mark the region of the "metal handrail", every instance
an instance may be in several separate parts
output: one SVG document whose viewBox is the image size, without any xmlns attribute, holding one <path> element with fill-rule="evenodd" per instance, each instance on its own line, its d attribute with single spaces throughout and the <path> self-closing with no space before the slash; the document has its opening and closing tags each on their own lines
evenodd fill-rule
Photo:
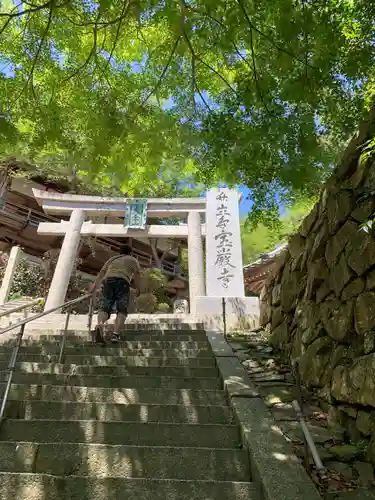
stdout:
<svg viewBox="0 0 375 500">
<path fill-rule="evenodd" d="M 2 329 L 0 329 L 0 335 L 8 332 L 18 327 L 24 326 L 28 323 L 37 319 L 39 319 L 54 312 L 67 307 L 70 307 L 87 299 L 92 297 L 92 293 L 90 293 L 72 300 L 65 303 L 61 305 L 40 313 L 38 313 L 31 317 L 21 320 L 15 324 Z"/>
<path fill-rule="evenodd" d="M 33 306 L 36 305 L 40 304 L 41 300 L 43 300 L 42 298 L 38 298 L 33 300 L 10 309 L 7 309 L 2 312 L 0 312 L 0 318 L 14 313 Z M 10 303 L 11 302 L 7 302 L 1 306 L 0 307 L 2 307 Z"/>
<path fill-rule="evenodd" d="M 31 317 L 22 320 L 13 325 L 0 329 L 0 335 L 7 333 L 19 327 L 20 329 L 17 339 L 17 343 L 12 353 L 8 367 L 7 382 L 0 408 L 0 425 L 4 418 L 5 410 L 9 395 L 18 355 L 19 350 L 21 346 L 26 325 L 33 321 L 41 318 L 64 308 L 68 308 L 66 319 L 61 342 L 59 357 L 59 363 L 61 363 L 63 355 L 66 339 L 66 334 L 68 327 L 72 306 L 84 301 L 85 300 L 90 299 L 90 310 L 88 327 L 91 329 L 92 314 L 93 306 L 93 294 L 90 293 L 67 302 L 61 305 L 43 312 L 35 314 Z"/>
</svg>

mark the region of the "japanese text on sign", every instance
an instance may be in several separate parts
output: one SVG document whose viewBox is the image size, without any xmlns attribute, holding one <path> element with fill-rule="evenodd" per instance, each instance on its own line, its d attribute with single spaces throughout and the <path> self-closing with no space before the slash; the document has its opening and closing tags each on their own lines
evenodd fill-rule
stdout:
<svg viewBox="0 0 375 500">
<path fill-rule="evenodd" d="M 231 282 L 234 277 L 233 270 L 235 267 L 232 262 L 233 257 L 232 253 L 233 245 L 232 237 L 233 233 L 227 229 L 230 227 L 231 217 L 228 208 L 228 197 L 225 192 L 221 192 L 215 197 L 219 202 L 216 209 L 216 230 L 214 236 L 216 243 L 216 256 L 215 265 L 219 270 L 219 274 L 217 278 L 223 288 L 227 290 Z"/>
<path fill-rule="evenodd" d="M 240 230 L 239 205 L 239 197 L 236 190 L 227 188 L 212 188 L 207 193 L 206 218 L 206 284 L 207 296 L 212 297 L 244 297 L 244 286 L 242 262 L 242 254 Z"/>
</svg>

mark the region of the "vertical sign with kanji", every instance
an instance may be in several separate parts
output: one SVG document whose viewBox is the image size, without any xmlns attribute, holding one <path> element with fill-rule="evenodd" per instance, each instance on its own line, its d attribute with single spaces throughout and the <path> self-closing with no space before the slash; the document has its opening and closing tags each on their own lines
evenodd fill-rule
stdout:
<svg viewBox="0 0 375 500">
<path fill-rule="evenodd" d="M 207 296 L 226 297 L 245 297 L 244 286 L 239 213 L 239 199 L 237 190 L 225 188 L 213 189 L 207 192 L 206 221 L 206 286 Z"/>
</svg>

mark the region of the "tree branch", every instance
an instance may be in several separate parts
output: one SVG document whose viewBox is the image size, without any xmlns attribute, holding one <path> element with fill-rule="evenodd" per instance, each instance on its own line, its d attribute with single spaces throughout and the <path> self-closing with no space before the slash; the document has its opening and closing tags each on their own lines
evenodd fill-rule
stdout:
<svg viewBox="0 0 375 500">
<path fill-rule="evenodd" d="M 123 21 L 126 17 L 130 9 L 130 7 L 131 3 L 129 2 L 124 1 L 124 2 L 121 14 L 120 19 L 118 22 L 115 38 L 109 57 L 103 71 L 105 71 L 108 66 L 110 63 L 119 38 L 121 27 Z"/>
<path fill-rule="evenodd" d="M 267 40 L 278 50 L 286 54 L 300 62 L 304 62 L 305 61 L 292 52 L 282 47 L 274 41 L 272 37 L 266 34 L 259 29 L 253 24 L 248 15 L 247 12 L 244 12 L 246 20 L 252 29 L 256 32 L 261 36 Z M 220 25 L 228 31 L 228 27 L 221 21 L 206 12 L 206 16 L 210 19 L 216 23 Z M 308 64 L 309 67 L 317 71 L 321 72 L 320 68 L 310 64 Z M 244 8 L 243 4 L 241 0 L 236 0 L 240 7 L 243 12 L 242 6 Z M 195 8 L 191 10 L 196 10 Z"/>
<path fill-rule="evenodd" d="M 253 32 L 252 28 L 250 28 L 250 44 L 252 59 L 253 70 L 255 83 L 259 96 L 262 102 L 264 107 L 269 114 L 271 113 L 270 112 L 264 99 L 262 91 L 260 87 L 256 64 L 255 53 L 254 49 Z"/>
<path fill-rule="evenodd" d="M 64 83 L 75 77 L 81 71 L 88 65 L 93 55 L 95 50 L 95 46 L 93 46 L 87 58 L 82 65 L 77 68 L 76 69 L 73 73 L 69 75 L 62 80 L 62 83 Z"/>
<path fill-rule="evenodd" d="M 97 36 L 98 24 L 100 17 L 101 13 L 100 9 L 99 9 L 96 20 L 96 23 L 94 23 L 93 36 L 93 45 L 86 60 L 70 75 L 66 77 L 62 80 L 62 84 L 72 79 L 85 68 L 86 68 L 90 61 L 93 56 L 96 57 L 97 41 Z"/>
<path fill-rule="evenodd" d="M 54 0 L 50 0 L 47 2 L 39 6 L 35 6 L 35 7 L 30 9 L 26 9 L 20 12 L 14 13 L 0 13 L 0 18 L 3 17 L 7 17 L 11 19 L 23 16 L 23 15 L 31 13 L 40 11 L 50 6 L 53 6 L 54 2 Z M 13 11 L 16 9 L 14 8 L 11 10 Z"/>
<path fill-rule="evenodd" d="M 197 58 L 194 49 L 188 36 L 185 29 L 184 18 L 184 10 L 186 6 L 183 0 L 181 0 L 181 26 L 182 32 L 191 53 L 192 59 L 192 66 L 193 96 L 194 108 L 196 104 L 194 96 L 194 89 L 196 89 L 202 101 L 208 110 L 208 111 L 212 111 L 209 106 L 201 92 L 196 79 L 196 60 Z"/>
<path fill-rule="evenodd" d="M 302 2 L 303 15 L 304 19 L 305 27 L 304 33 L 305 49 L 305 76 L 307 82 L 308 80 L 308 42 L 309 42 L 308 38 L 308 34 L 306 26 L 306 11 L 305 0 L 301 0 Z"/>
<path fill-rule="evenodd" d="M 189 8 L 186 4 L 184 0 L 180 0 L 181 12 L 181 30 L 191 53 L 192 57 L 194 60 L 194 76 L 195 86 L 198 93 L 202 101 L 208 110 L 211 111 L 210 107 L 205 99 L 202 94 L 197 83 L 195 74 L 196 66 L 196 61 L 198 61 L 204 65 L 209 69 L 215 73 L 236 95 L 236 91 L 225 78 L 207 63 L 199 56 L 197 55 L 187 34 L 185 28 L 185 10 Z"/>
<path fill-rule="evenodd" d="M 142 102 L 141 105 L 144 106 L 152 95 L 158 90 L 171 63 L 173 57 L 177 49 L 179 41 L 180 41 L 180 34 L 176 39 L 173 46 L 166 64 L 165 65 L 159 78 L 155 86 L 152 90 Z"/>
<path fill-rule="evenodd" d="M 128 12 L 128 10 L 131 6 L 133 2 L 133 0 L 128 1 L 126 6 L 126 0 L 125 0 L 124 5 L 126 12 L 122 11 L 121 15 L 116 18 L 112 19 L 108 21 L 103 21 L 103 20 L 99 22 L 94 21 L 90 21 L 82 23 L 78 23 L 69 18 L 69 21 L 74 25 L 80 27 L 84 27 L 96 25 L 98 26 L 98 29 L 102 29 L 112 25 L 114 25 L 118 23 L 123 21 L 127 16 Z"/>
<path fill-rule="evenodd" d="M 13 18 L 9 16 L 7 20 L 5 22 L 3 26 L 0 31 L 0 37 L 2 34 L 6 29 Z M 15 6 L 12 11 L 16 10 L 18 6 Z"/>
<path fill-rule="evenodd" d="M 40 55 L 43 46 L 49 32 L 53 17 L 54 1 L 49 2 L 50 6 L 49 15 L 46 27 L 43 33 L 38 46 L 35 56 L 33 57 L 32 66 L 26 82 L 20 93 L 17 97 L 14 102 L 16 102 L 21 96 L 30 83 L 31 81 L 34 97 L 36 99 L 35 91 L 33 83 L 34 71 Z"/>
<path fill-rule="evenodd" d="M 195 112 L 196 112 L 195 92 L 196 82 L 195 72 L 196 72 L 195 58 L 195 54 L 193 52 L 191 55 L 191 59 L 192 77 L 191 88 L 192 96 L 192 100 Z"/>
<path fill-rule="evenodd" d="M 211 109 L 208 104 L 203 95 L 198 85 L 196 78 L 195 68 L 196 68 L 195 62 L 196 58 L 193 48 L 190 43 L 190 39 L 189 41 L 190 49 L 192 53 L 192 61 L 194 61 L 194 72 L 192 67 L 193 90 L 193 96 L 194 108 L 196 104 L 194 94 L 194 90 L 196 90 L 205 106 L 210 113 Z"/>
<path fill-rule="evenodd" d="M 219 77 L 228 87 L 233 93 L 237 94 L 236 90 L 232 87 L 232 86 L 218 71 L 209 64 L 207 63 L 202 59 L 198 56 L 196 54 L 196 57 L 197 61 L 198 61 Z"/>
</svg>

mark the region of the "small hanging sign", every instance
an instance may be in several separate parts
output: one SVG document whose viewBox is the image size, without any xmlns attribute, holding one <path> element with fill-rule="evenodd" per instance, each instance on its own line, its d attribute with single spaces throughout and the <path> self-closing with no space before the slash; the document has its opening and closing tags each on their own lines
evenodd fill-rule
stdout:
<svg viewBox="0 0 375 500">
<path fill-rule="evenodd" d="M 147 200 L 139 199 L 134 199 L 126 205 L 125 210 L 124 222 L 124 226 L 135 229 L 145 229 L 146 225 L 147 217 Z"/>
</svg>

